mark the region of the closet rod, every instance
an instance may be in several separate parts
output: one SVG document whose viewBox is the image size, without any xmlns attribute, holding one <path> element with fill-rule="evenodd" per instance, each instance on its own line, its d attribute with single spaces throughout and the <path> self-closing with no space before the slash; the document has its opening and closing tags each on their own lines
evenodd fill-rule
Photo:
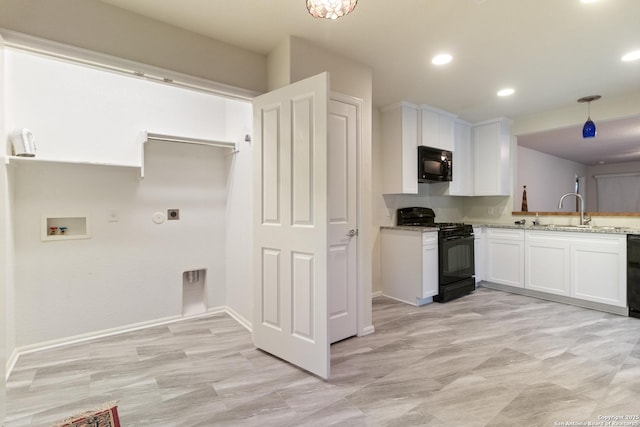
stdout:
<svg viewBox="0 0 640 427">
<path fill-rule="evenodd" d="M 236 152 L 238 151 L 236 147 L 236 143 L 232 142 L 219 141 L 185 137 L 183 137 L 168 135 L 152 133 L 147 132 L 145 140 L 163 141 L 167 142 L 184 143 L 188 144 L 209 146 L 225 148 L 229 148 Z"/>
</svg>

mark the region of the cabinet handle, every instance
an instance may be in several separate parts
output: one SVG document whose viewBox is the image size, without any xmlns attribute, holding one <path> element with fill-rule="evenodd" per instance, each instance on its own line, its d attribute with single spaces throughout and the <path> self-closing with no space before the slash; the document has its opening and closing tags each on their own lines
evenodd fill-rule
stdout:
<svg viewBox="0 0 640 427">
<path fill-rule="evenodd" d="M 358 230 L 356 229 L 350 229 L 347 233 L 346 235 L 350 237 L 352 237 L 358 235 Z"/>
</svg>

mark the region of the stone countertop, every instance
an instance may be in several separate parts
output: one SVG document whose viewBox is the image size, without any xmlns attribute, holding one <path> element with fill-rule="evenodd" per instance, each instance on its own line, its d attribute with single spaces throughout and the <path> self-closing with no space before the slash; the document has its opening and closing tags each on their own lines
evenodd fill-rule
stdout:
<svg viewBox="0 0 640 427">
<path fill-rule="evenodd" d="M 631 227 L 611 226 L 590 226 L 564 225 L 552 224 L 540 225 L 524 224 L 526 225 L 511 224 L 471 223 L 475 227 L 499 228 L 508 229 L 537 230 L 542 231 L 574 232 L 585 233 L 625 234 L 640 234 L 640 229 Z"/>
<path fill-rule="evenodd" d="M 406 230 L 418 232 L 438 232 L 438 228 L 436 227 L 431 227 L 411 226 L 381 226 L 380 229 Z"/>
<path fill-rule="evenodd" d="M 524 224 L 526 225 L 495 223 L 470 223 L 475 227 L 532 230 L 545 231 L 568 232 L 591 233 L 614 234 L 640 234 L 640 228 L 613 226 L 589 226 L 583 227 L 575 225 L 560 225 L 554 224 L 540 225 Z M 381 226 L 382 229 L 407 230 L 417 232 L 437 232 L 439 228 L 433 227 L 407 226 Z"/>
</svg>

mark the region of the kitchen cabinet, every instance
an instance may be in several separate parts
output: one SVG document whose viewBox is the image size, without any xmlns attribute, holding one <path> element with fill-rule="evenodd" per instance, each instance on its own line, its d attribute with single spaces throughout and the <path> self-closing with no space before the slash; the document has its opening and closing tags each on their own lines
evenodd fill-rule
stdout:
<svg viewBox="0 0 640 427">
<path fill-rule="evenodd" d="M 438 286 L 438 234 L 434 232 L 426 232 L 422 234 L 422 253 L 421 296 L 419 299 L 425 299 L 437 295 L 439 291 Z"/>
<path fill-rule="evenodd" d="M 623 308 L 627 306 L 626 295 L 626 235 L 618 234 L 511 229 L 486 228 L 486 272 L 485 281 L 524 289 L 523 292 L 532 291 L 572 298 L 575 302 L 579 300 Z"/>
<path fill-rule="evenodd" d="M 622 307 L 626 306 L 626 239 L 624 235 L 585 233 L 570 233 L 542 231 L 526 231 L 525 250 L 526 256 L 525 269 L 526 275 L 525 288 L 538 291 Z"/>
<path fill-rule="evenodd" d="M 418 229 L 412 230 L 393 228 L 382 228 L 381 233 L 381 267 L 382 293 L 386 296 L 407 303 L 418 306 L 431 302 L 433 296 L 438 294 L 438 232 L 422 232 Z"/>
<path fill-rule="evenodd" d="M 626 295 L 626 235 L 603 234 L 597 235 L 591 234 L 587 236 L 581 236 L 572 242 L 570 252 L 571 290 L 571 296 L 580 299 L 622 307 L 627 306 Z"/>
<path fill-rule="evenodd" d="M 403 102 L 382 109 L 383 160 L 383 194 L 418 194 L 417 150 L 418 142 L 418 122 L 419 114 L 417 106 Z"/>
<path fill-rule="evenodd" d="M 424 105 L 420 105 L 420 137 L 419 144 L 425 146 L 433 147 L 454 152 L 454 130 L 456 115 Z"/>
<path fill-rule="evenodd" d="M 502 118 L 475 124 L 474 123 L 472 133 L 473 149 L 473 181 L 474 187 L 473 194 L 477 196 L 510 195 L 511 169 L 511 138 L 510 131 L 511 121 Z M 454 160 L 454 169 L 456 164 Z"/>
<path fill-rule="evenodd" d="M 452 180 L 449 184 L 447 195 L 465 196 L 469 196 L 473 195 L 473 167 L 471 143 L 471 124 L 456 119 L 454 129 L 454 138 L 453 161 Z"/>
<path fill-rule="evenodd" d="M 474 257 L 475 271 L 476 285 L 485 279 L 485 235 L 483 227 L 473 227 L 474 235 Z"/>
<path fill-rule="evenodd" d="M 525 288 L 537 291 L 567 296 L 571 296 L 570 277 L 570 255 L 571 241 L 569 237 L 560 233 L 527 231 L 525 235 Z"/>
<path fill-rule="evenodd" d="M 524 230 L 515 229 L 488 228 L 486 231 L 486 275 L 485 280 L 490 282 L 522 288 L 524 287 Z"/>
</svg>

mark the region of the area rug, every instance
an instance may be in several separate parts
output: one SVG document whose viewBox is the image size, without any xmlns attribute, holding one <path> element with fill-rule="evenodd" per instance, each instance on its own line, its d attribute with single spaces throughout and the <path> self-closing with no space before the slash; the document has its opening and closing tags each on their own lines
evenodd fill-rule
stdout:
<svg viewBox="0 0 640 427">
<path fill-rule="evenodd" d="M 64 420 L 53 425 L 52 427 L 120 427 L 116 403 L 108 403 L 97 408 L 73 415 Z"/>
</svg>

